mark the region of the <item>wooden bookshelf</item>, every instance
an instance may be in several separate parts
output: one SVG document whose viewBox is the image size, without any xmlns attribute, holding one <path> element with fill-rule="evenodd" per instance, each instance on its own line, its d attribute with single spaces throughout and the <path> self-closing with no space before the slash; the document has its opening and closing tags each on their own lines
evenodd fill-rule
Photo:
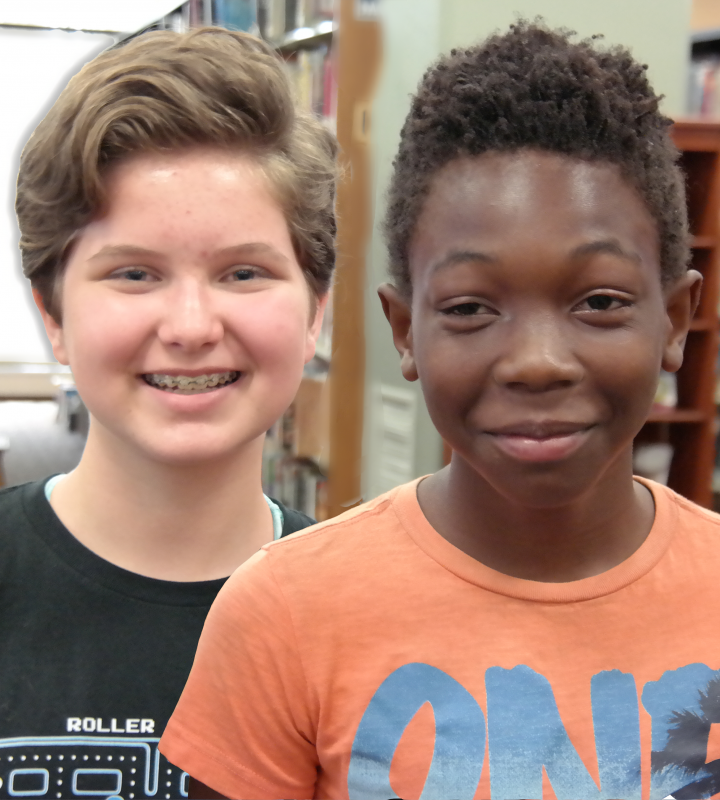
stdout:
<svg viewBox="0 0 720 800">
<path fill-rule="evenodd" d="M 338 255 L 334 297 L 333 351 L 330 372 L 330 460 L 327 499 L 329 516 L 334 516 L 361 501 L 362 446 L 365 382 L 365 343 L 364 328 L 365 260 L 373 225 L 370 149 L 371 105 L 381 61 L 381 30 L 379 21 L 357 18 L 355 0 L 339 0 L 337 7 L 339 11 L 337 46 L 338 89 L 337 108 L 337 132 L 346 179 L 340 182 L 337 200 L 338 220 Z"/>
<path fill-rule="evenodd" d="M 674 490 L 705 507 L 712 507 L 712 478 L 715 461 L 715 392 L 719 326 L 718 317 L 718 292 L 720 277 L 720 122 L 678 121 L 672 128 L 672 136 L 682 155 L 681 164 L 686 176 L 690 228 L 693 236 L 691 266 L 704 276 L 701 300 L 686 343 L 684 363 L 677 376 L 678 406 L 672 409 L 653 409 L 637 442 L 666 441 L 674 448 L 668 483 Z"/>
<path fill-rule="evenodd" d="M 371 103 L 380 62 L 381 33 L 378 21 L 357 18 L 355 0 L 340 0 L 335 5 L 335 19 L 318 21 L 287 32 L 273 44 L 286 61 L 299 98 L 337 132 L 344 178 L 339 184 L 337 198 L 338 233 L 336 274 L 333 288 L 331 347 L 310 365 L 315 374 L 306 376 L 293 408 L 285 418 L 285 427 L 293 429 L 284 438 L 282 430 L 271 432 L 270 446 L 279 441 L 284 453 L 275 452 L 276 462 L 292 471 L 298 466 L 305 476 L 317 466 L 320 488 L 315 515 L 319 520 L 332 517 L 360 502 L 365 379 L 364 295 L 365 289 L 365 255 L 372 229 L 372 195 L 369 144 Z M 322 103 L 316 100 L 317 81 L 305 71 L 309 64 L 328 66 L 328 58 L 333 73 L 325 76 Z M 328 84 L 336 84 L 336 95 L 329 104 L 326 93 Z M 279 497 L 292 505 L 300 505 L 288 497 Z"/>
</svg>

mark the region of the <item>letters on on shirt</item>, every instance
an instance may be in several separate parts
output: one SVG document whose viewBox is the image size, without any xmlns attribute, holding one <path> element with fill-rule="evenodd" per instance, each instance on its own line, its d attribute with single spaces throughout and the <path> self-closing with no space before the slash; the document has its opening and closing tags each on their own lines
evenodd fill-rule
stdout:
<svg viewBox="0 0 720 800">
<path fill-rule="evenodd" d="M 440 797 L 473 800 L 483 770 L 487 739 L 492 800 L 541 799 L 544 769 L 558 800 L 641 800 L 641 774 L 640 703 L 652 718 L 651 799 L 699 800 L 720 793 L 720 759 L 707 762 L 707 747 L 712 724 L 720 722 L 720 671 L 698 663 L 665 672 L 659 680 L 646 682 L 639 697 L 634 675 L 615 670 L 602 671 L 591 677 L 592 716 L 600 784 L 590 774 L 573 745 L 562 722 L 549 680 L 524 664 L 510 669 L 491 667 L 485 673 L 487 719 L 476 699 L 456 680 L 440 669 L 423 663 L 409 663 L 397 669 L 383 681 L 368 704 L 355 735 L 348 774 L 348 789 L 350 800 L 368 800 L 396 796 L 390 785 L 390 765 L 405 728 L 425 703 L 431 704 L 435 721 L 434 749 L 421 800 Z"/>
</svg>

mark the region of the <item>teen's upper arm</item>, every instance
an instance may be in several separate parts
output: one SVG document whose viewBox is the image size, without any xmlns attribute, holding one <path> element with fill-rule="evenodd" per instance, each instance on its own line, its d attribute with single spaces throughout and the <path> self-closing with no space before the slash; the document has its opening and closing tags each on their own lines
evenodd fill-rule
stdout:
<svg viewBox="0 0 720 800">
<path fill-rule="evenodd" d="M 190 677 L 159 746 L 170 762 L 184 769 L 198 781 L 229 798 L 268 798 L 289 797 L 299 800 L 313 797 L 317 773 L 314 725 L 308 705 L 307 687 L 289 609 L 273 576 L 268 552 L 260 551 L 232 576 L 218 596 L 206 620 Z"/>
</svg>

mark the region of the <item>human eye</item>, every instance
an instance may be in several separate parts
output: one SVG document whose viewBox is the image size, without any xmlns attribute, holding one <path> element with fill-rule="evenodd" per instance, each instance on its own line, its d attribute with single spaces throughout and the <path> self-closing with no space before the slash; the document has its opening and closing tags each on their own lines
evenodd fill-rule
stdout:
<svg viewBox="0 0 720 800">
<path fill-rule="evenodd" d="M 482 304 L 475 302 L 465 302 L 467 303 L 462 303 L 451 306 L 443 310 L 444 313 L 450 316 L 473 316 L 479 313 L 482 308 Z"/>
<path fill-rule="evenodd" d="M 129 267 L 116 270 L 110 274 L 111 279 L 112 279 L 134 283 L 149 282 L 155 280 L 155 277 L 146 270 L 140 267 Z"/>
<path fill-rule="evenodd" d="M 480 301 L 472 300 L 464 300 L 459 302 L 457 301 L 444 305 L 441 309 L 441 313 L 449 317 L 458 317 L 473 318 L 491 316 L 496 316 L 498 312 L 487 304 Z"/>
<path fill-rule="evenodd" d="M 628 298 L 604 292 L 599 292 L 590 295 L 577 305 L 575 310 L 579 312 L 591 313 L 614 312 L 622 310 L 630 307 L 632 303 Z"/>
<path fill-rule="evenodd" d="M 482 300 L 482 299 L 468 298 L 454 298 L 440 305 L 439 310 L 444 326 L 450 331 L 467 333 L 483 329 L 494 322 L 499 315 L 498 311 L 492 306 Z"/>
<path fill-rule="evenodd" d="M 250 281 L 257 277 L 258 277 L 259 270 L 255 267 L 243 266 L 241 267 L 236 267 L 228 274 L 227 279 L 230 282 L 243 282 Z"/>
</svg>

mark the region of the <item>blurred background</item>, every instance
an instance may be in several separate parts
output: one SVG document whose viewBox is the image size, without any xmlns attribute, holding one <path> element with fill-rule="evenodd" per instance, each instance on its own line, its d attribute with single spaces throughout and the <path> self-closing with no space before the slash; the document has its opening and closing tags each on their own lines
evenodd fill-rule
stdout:
<svg viewBox="0 0 720 800">
<path fill-rule="evenodd" d="M 647 67 L 656 90 L 664 95 L 663 110 L 677 122 L 673 130 L 687 172 L 693 240 L 693 265 L 705 274 L 706 293 L 689 338 L 686 363 L 678 377 L 662 375 L 654 409 L 636 444 L 636 470 L 664 481 L 699 503 L 712 507 L 720 493 L 720 471 L 716 468 L 718 303 L 720 219 L 720 0 L 449 0 L 188 0 L 0 0 L 0 185 L 3 199 L 0 214 L 0 484 L 10 485 L 73 469 L 81 454 L 89 419 L 67 370 L 54 362 L 20 268 L 14 210 L 14 186 L 21 147 L 71 75 L 103 49 L 149 29 L 183 30 L 209 24 L 252 31 L 268 40 L 283 58 L 299 99 L 338 134 L 347 176 L 337 196 L 340 219 L 338 267 L 332 302 L 315 359 L 310 363 L 294 405 L 267 436 L 263 479 L 267 493 L 322 520 L 417 476 L 435 471 L 451 457 L 428 418 L 418 384 L 405 383 L 375 289 L 386 277 L 386 254 L 378 227 L 399 131 L 415 88 L 426 67 L 442 52 L 479 41 L 518 18 L 543 16 L 550 25 L 571 28 L 583 36 L 603 34 L 607 43 L 627 45 Z"/>
</svg>

